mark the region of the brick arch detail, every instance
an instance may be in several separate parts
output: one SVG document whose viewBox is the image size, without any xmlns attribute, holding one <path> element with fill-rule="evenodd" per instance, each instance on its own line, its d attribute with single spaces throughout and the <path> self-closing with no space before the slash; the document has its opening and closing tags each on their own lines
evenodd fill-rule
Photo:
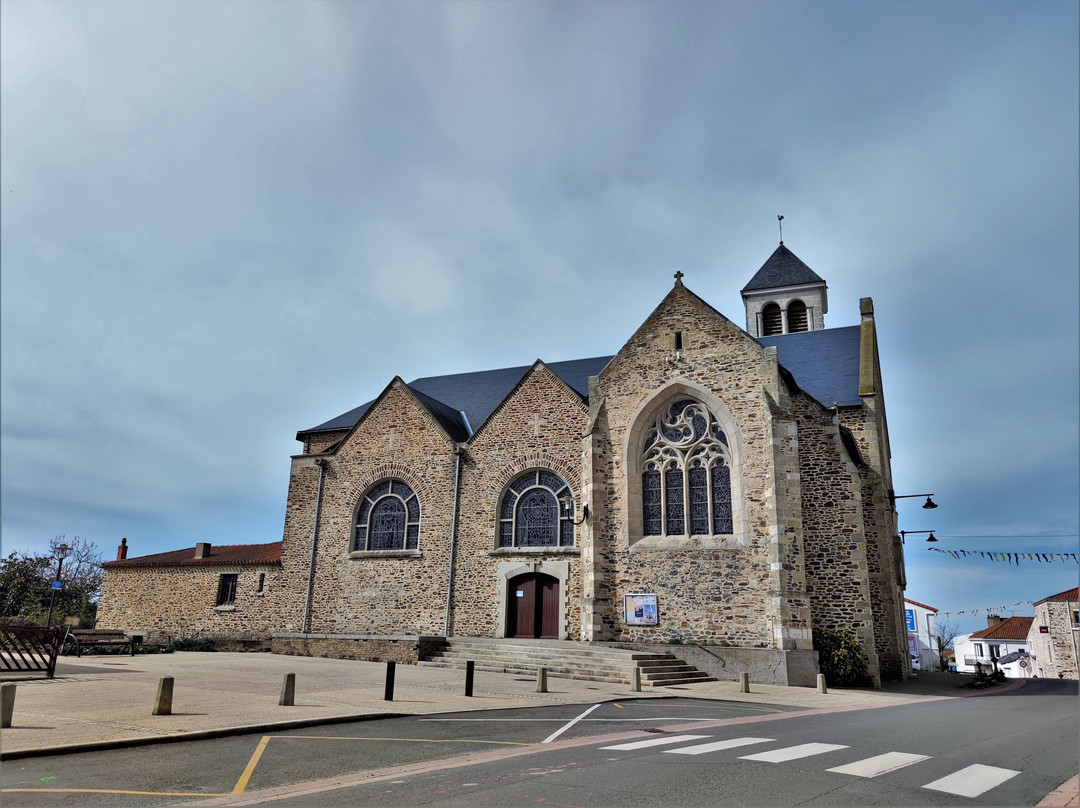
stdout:
<svg viewBox="0 0 1080 808">
<path fill-rule="evenodd" d="M 392 478 L 401 480 L 410 486 L 420 502 L 421 510 L 421 517 L 423 521 L 424 498 L 428 495 L 426 491 L 413 474 L 409 466 L 396 462 L 387 462 L 378 465 L 367 471 L 351 488 L 348 495 L 349 501 L 353 502 L 354 513 L 362 495 L 375 484 L 383 480 Z"/>
</svg>

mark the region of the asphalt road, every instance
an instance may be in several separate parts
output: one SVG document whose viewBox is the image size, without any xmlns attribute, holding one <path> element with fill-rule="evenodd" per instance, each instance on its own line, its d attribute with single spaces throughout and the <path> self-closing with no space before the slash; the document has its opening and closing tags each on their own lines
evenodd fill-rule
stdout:
<svg viewBox="0 0 1080 808">
<path fill-rule="evenodd" d="M 199 802 L 320 806 L 501 806 L 523 804 L 554 806 L 848 805 L 1032 805 L 1078 771 L 1078 701 L 1075 683 L 1044 681 L 1001 695 L 915 703 L 899 707 L 843 711 L 793 711 L 767 705 L 679 699 L 648 700 L 380 720 L 261 736 L 251 736 L 7 762 L 1 774 L 5 806 L 72 805 L 142 806 Z"/>
</svg>

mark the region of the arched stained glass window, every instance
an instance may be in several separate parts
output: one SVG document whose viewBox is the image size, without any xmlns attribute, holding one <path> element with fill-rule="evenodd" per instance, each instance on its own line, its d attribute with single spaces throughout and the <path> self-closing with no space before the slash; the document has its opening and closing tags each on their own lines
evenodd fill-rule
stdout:
<svg viewBox="0 0 1080 808">
<path fill-rule="evenodd" d="M 730 535 L 733 531 L 730 466 L 730 452 L 727 439 L 715 415 L 701 402 L 682 397 L 663 409 L 645 432 L 641 456 L 643 534 L 647 536 L 688 536 Z"/>
<path fill-rule="evenodd" d="M 357 551 L 396 550 L 418 550 L 420 508 L 417 496 L 406 483 L 396 479 L 382 481 L 371 487 L 358 504 L 356 514 L 353 549 Z"/>
<path fill-rule="evenodd" d="M 574 501 L 568 485 L 558 475 L 546 470 L 532 470 L 517 478 L 504 493 L 499 510 L 498 548 L 522 547 L 574 547 Z"/>
</svg>

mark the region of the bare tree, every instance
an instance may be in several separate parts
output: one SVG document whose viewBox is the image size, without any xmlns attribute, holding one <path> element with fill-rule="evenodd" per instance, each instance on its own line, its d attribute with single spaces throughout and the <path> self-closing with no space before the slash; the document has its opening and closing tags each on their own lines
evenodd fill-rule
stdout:
<svg viewBox="0 0 1080 808">
<path fill-rule="evenodd" d="M 946 650 L 951 646 L 954 640 L 960 633 L 958 625 L 953 619 L 942 617 L 942 619 L 935 620 L 935 631 L 940 665 L 942 670 L 946 670 L 945 654 Z"/>
</svg>

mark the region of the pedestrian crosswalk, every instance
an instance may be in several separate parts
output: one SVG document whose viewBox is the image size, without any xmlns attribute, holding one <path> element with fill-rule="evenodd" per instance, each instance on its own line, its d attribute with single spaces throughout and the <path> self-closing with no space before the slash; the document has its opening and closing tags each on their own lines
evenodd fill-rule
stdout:
<svg viewBox="0 0 1080 808">
<path fill-rule="evenodd" d="M 694 756 L 739 749 L 751 746 L 778 742 L 775 738 L 743 737 L 709 740 L 714 736 L 697 734 L 663 735 L 662 736 L 600 747 L 604 750 L 623 751 L 653 750 L 667 754 Z M 998 767 L 974 764 L 925 784 L 922 788 L 968 798 L 977 797 L 1018 775 L 1019 771 Z M 930 760 L 931 756 L 905 752 L 892 751 L 826 769 L 827 772 L 863 778 L 873 778 Z M 827 743 L 803 743 L 737 756 L 739 760 L 769 763 L 783 763 L 849 749 L 847 745 Z"/>
</svg>

